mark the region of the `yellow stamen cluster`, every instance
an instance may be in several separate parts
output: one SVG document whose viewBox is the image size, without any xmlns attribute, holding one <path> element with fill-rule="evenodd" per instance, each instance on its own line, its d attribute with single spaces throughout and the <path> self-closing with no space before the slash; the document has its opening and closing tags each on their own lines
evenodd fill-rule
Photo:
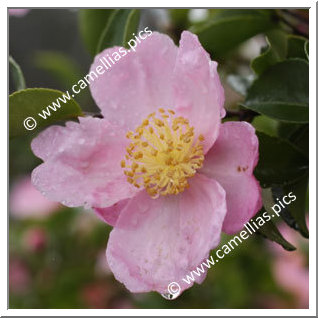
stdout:
<svg viewBox="0 0 318 318">
<path fill-rule="evenodd" d="M 182 117 L 177 117 L 173 111 L 160 108 L 158 118 L 155 113 L 150 114 L 134 132 L 128 132 L 126 137 L 132 141 L 127 148 L 127 153 L 124 160 L 121 161 L 121 166 L 124 170 L 128 182 L 139 188 L 143 186 L 147 191 L 151 197 L 155 198 L 160 195 L 177 194 L 189 187 L 187 179 L 195 175 L 197 169 L 201 168 L 203 163 L 204 158 L 202 142 L 204 139 L 202 135 L 195 138 L 194 133 L 194 128 L 189 126 L 189 121 Z"/>
</svg>

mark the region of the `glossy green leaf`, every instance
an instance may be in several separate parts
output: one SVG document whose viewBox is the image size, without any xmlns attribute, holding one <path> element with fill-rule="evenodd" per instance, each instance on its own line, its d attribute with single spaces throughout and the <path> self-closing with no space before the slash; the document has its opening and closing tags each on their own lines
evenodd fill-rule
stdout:
<svg viewBox="0 0 318 318">
<path fill-rule="evenodd" d="M 134 9 L 116 9 L 112 14 L 108 21 L 108 22 L 101 35 L 98 43 L 97 48 L 96 54 L 109 47 L 116 46 L 116 45 L 120 46 L 127 47 L 127 43 L 130 39 L 134 39 L 133 33 L 137 33 L 138 28 L 139 24 L 140 14 L 140 10 Z"/>
<path fill-rule="evenodd" d="M 13 81 L 15 85 L 15 89 L 18 91 L 26 88 L 25 80 L 21 69 L 19 65 L 16 62 L 10 55 L 9 58 L 10 71 L 12 75 Z"/>
<path fill-rule="evenodd" d="M 285 204 L 284 206 L 284 199 L 292 205 L 294 205 L 294 200 L 292 201 L 288 196 L 288 194 L 292 195 L 291 191 L 284 191 L 283 187 L 277 186 L 279 187 L 275 187 L 264 189 L 262 191 L 262 198 L 264 207 L 269 214 L 275 215 L 273 210 L 272 208 L 275 204 L 275 206 L 279 205 L 278 201 L 282 203 L 284 207 L 280 206 L 281 210 L 280 209 L 279 215 L 285 222 L 286 224 L 292 228 L 297 230 L 298 226 L 296 221 L 289 211 L 288 206 Z"/>
<path fill-rule="evenodd" d="M 252 124 L 257 131 L 262 132 L 268 135 L 273 136 L 277 136 L 277 132 L 279 124 L 280 123 L 273 119 L 263 115 L 259 115 L 261 116 L 257 116 L 253 119 Z"/>
<path fill-rule="evenodd" d="M 194 26 L 189 30 L 197 34 L 203 46 L 214 56 L 218 56 L 218 57 L 234 48 L 244 41 L 255 35 L 266 31 L 275 27 L 276 25 L 273 21 L 269 10 L 260 10 L 248 9 L 244 10 L 232 9 L 226 9 L 219 12 L 203 25 Z"/>
<path fill-rule="evenodd" d="M 309 67 L 306 61 L 299 59 L 290 59 L 276 64 L 268 68 L 253 84 L 249 90 L 243 106 L 259 113 L 281 121 L 300 123 L 304 123 L 308 122 L 309 118 L 308 96 L 309 92 Z"/>
<path fill-rule="evenodd" d="M 258 233 L 270 240 L 275 242 L 282 246 L 285 250 L 292 251 L 297 249 L 285 239 L 279 231 L 274 223 L 270 220 L 268 221 L 267 221 L 259 228 Z M 254 218 L 255 219 L 260 216 L 265 212 L 265 211 L 264 207 Z"/>
<path fill-rule="evenodd" d="M 287 140 L 296 146 L 302 153 L 308 157 L 309 157 L 309 124 L 302 124 L 284 123 L 280 122 L 278 128 L 278 136 L 283 139 Z"/>
<path fill-rule="evenodd" d="M 65 98 L 66 103 L 59 101 L 60 108 L 55 106 L 56 111 L 52 110 L 54 109 L 53 101 L 57 105 L 57 98 L 63 98 L 63 93 L 57 90 L 42 88 L 29 88 L 14 93 L 9 96 L 9 133 L 10 137 L 16 137 L 16 136 L 29 134 L 31 130 L 35 131 L 39 128 L 47 126 L 55 122 L 75 118 L 82 115 L 82 112 L 80 107 L 75 100 L 70 97 L 69 100 Z M 40 116 L 39 113 L 43 115 L 43 109 L 50 113 L 50 116 L 47 115 L 45 119 Z M 33 117 L 29 121 L 25 123 L 25 118 Z M 25 124 L 29 129 L 29 130 L 25 128 Z M 33 127 L 34 125 L 34 129 L 30 129 Z"/>
<path fill-rule="evenodd" d="M 309 234 L 306 222 L 306 208 L 306 204 L 308 185 L 308 175 L 305 175 L 304 177 L 298 180 L 294 183 L 286 185 L 284 188 L 284 192 L 287 194 L 292 191 L 295 196 L 296 194 L 296 200 L 286 208 L 290 214 L 294 219 L 296 223 L 294 228 L 299 231 L 304 237 L 308 238 Z"/>
<path fill-rule="evenodd" d="M 287 206 L 285 203 L 285 207 L 280 213 L 281 216 L 288 225 L 294 229 L 299 231 L 304 237 L 308 238 L 309 234 L 306 222 L 306 203 L 308 184 L 308 175 L 305 176 L 293 183 L 288 184 L 283 187 L 273 187 L 270 191 L 272 197 L 272 201 L 264 199 L 263 195 L 263 202 L 265 207 L 266 201 L 270 202 L 270 206 L 273 206 L 278 200 L 282 201 L 283 198 L 289 194 L 293 195 L 297 198 L 291 202 Z"/>
<path fill-rule="evenodd" d="M 291 144 L 286 141 L 273 137 L 272 137 L 260 132 L 256 132 L 259 140 L 259 161 L 257 167 L 256 165 L 255 174 L 256 178 L 260 181 L 262 187 L 267 187 L 288 184 L 304 176 L 308 171 L 308 159 L 296 148 Z"/>
<path fill-rule="evenodd" d="M 79 24 L 80 32 L 86 47 L 93 57 L 95 55 L 98 42 L 102 33 L 106 26 L 111 15 L 115 10 L 113 9 L 83 9 L 79 11 Z"/>
<path fill-rule="evenodd" d="M 300 36 L 290 35 L 288 37 L 288 45 L 287 58 L 301 58 L 307 60 L 307 56 L 305 50 L 305 48 L 306 38 Z"/>
<path fill-rule="evenodd" d="M 255 73 L 259 75 L 271 66 L 281 61 L 285 58 L 287 49 L 287 38 L 286 33 L 279 29 L 277 30 L 268 31 L 266 39 L 268 46 L 264 52 L 257 57 L 251 62 L 251 66 Z"/>
<path fill-rule="evenodd" d="M 81 70 L 80 66 L 70 57 L 65 54 L 60 52 L 48 51 L 40 51 L 35 54 L 34 61 L 35 65 L 40 69 L 47 71 L 49 73 L 67 89 L 75 83 L 77 83 L 80 78 L 84 75 Z"/>
</svg>

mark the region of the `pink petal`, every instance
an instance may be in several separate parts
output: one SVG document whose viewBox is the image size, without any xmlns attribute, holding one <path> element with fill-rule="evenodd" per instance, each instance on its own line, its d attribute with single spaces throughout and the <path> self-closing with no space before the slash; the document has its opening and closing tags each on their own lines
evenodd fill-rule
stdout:
<svg viewBox="0 0 318 318">
<path fill-rule="evenodd" d="M 60 202 L 68 206 L 81 206 L 108 207 L 123 199 L 131 197 L 136 193 L 135 189 L 127 182 L 120 164 L 124 156 L 127 143 L 124 133 L 121 129 L 108 123 L 106 120 L 88 117 L 80 119 L 80 123 L 70 122 L 66 123 L 66 127 L 60 126 L 51 126 L 37 136 L 32 142 L 32 150 L 39 157 L 43 159 L 44 163 L 37 167 L 32 174 L 32 182 L 39 190 L 51 200 Z"/>
<path fill-rule="evenodd" d="M 175 63 L 177 48 L 168 36 L 154 32 L 140 43 L 136 48 L 136 52 L 131 51 L 121 58 L 106 71 L 91 83 L 90 88 L 93 98 L 105 117 L 110 121 L 124 126 L 128 129 L 133 129 L 142 122 L 145 117 L 160 107 L 173 108 L 172 89 L 172 73 Z M 110 48 L 105 50 L 96 56 L 90 70 L 96 72 L 96 67 L 106 61 L 102 59 L 105 57 L 109 62 L 109 57 L 116 56 L 115 52 L 119 52 L 119 47 Z"/>
<path fill-rule="evenodd" d="M 130 200 L 121 213 L 115 227 L 111 232 L 106 253 L 109 265 L 117 280 L 121 282 L 132 292 L 141 292 L 156 291 L 160 293 L 165 293 L 170 282 L 178 282 L 184 290 L 194 285 L 185 283 L 182 279 L 200 264 L 208 255 L 210 250 L 218 245 L 223 221 L 226 212 L 225 193 L 223 189 L 217 182 L 202 175 L 197 174 L 190 182 L 190 188 L 177 196 L 160 197 L 156 199 L 151 199 L 144 190 Z M 196 280 L 201 283 L 202 278 Z"/>
<path fill-rule="evenodd" d="M 94 210 L 99 218 L 108 224 L 112 226 L 115 226 L 117 222 L 118 218 L 120 214 L 127 204 L 128 203 L 130 199 L 124 199 L 114 204 L 113 206 L 105 208 L 94 208 Z"/>
<path fill-rule="evenodd" d="M 249 124 L 245 122 L 227 122 L 221 125 L 219 137 L 211 149 L 206 156 L 201 172 L 210 177 L 218 181 L 226 191 L 227 211 L 222 230 L 229 234 L 233 234 L 241 230 L 246 222 L 258 212 L 262 205 L 261 198 L 261 192 L 259 184 L 253 175 L 253 171 L 258 161 L 258 140 L 253 127 Z"/>
<path fill-rule="evenodd" d="M 221 115 L 224 116 L 223 102 L 224 104 L 224 92 L 216 69 L 217 63 L 211 61 L 209 55 L 203 48 L 198 40 L 197 36 L 185 30 L 181 35 L 180 46 L 174 71 L 173 83 L 174 87 L 175 100 L 174 104 L 178 113 L 179 114 L 190 120 L 190 124 L 194 126 L 196 134 L 203 134 L 205 138 L 205 153 L 212 146 L 217 137 L 218 133 Z"/>
</svg>

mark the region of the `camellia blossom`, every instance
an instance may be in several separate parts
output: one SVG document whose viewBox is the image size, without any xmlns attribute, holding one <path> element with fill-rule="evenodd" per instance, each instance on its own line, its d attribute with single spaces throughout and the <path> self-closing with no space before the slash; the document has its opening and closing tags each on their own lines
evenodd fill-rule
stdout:
<svg viewBox="0 0 318 318">
<path fill-rule="evenodd" d="M 221 125 L 221 119 L 224 114 L 224 93 L 217 71 L 217 63 L 212 61 L 194 34 L 187 31 L 182 33 L 179 47 L 166 35 L 155 33 L 139 44 L 135 52 L 129 52 L 106 72 L 89 84 L 93 98 L 102 111 L 103 119 L 88 117 L 79 119 L 79 123 L 67 122 L 65 127 L 53 126 L 40 133 L 32 142 L 32 149 L 44 162 L 32 172 L 33 184 L 52 200 L 59 201 L 70 207 L 81 206 L 92 207 L 101 219 L 114 227 L 109 237 L 106 255 L 109 266 L 116 278 L 132 292 L 155 291 L 166 294 L 168 283 L 179 282 L 182 291 L 192 286 L 182 282 L 182 278 L 199 265 L 219 243 L 221 231 L 231 234 L 241 230 L 245 224 L 261 207 L 260 188 L 252 172 L 258 161 L 258 140 L 252 126 L 245 122 L 227 122 Z M 96 57 L 90 71 L 96 70 L 102 56 L 118 52 L 119 47 L 104 50 Z M 205 279 L 203 275 L 195 280 L 199 283 Z"/>
<path fill-rule="evenodd" d="M 279 225 L 279 230 L 283 237 L 296 246 L 297 250 L 293 253 L 284 250 L 279 246 L 271 242 L 267 244 L 274 256 L 273 266 L 272 268 L 275 280 L 285 291 L 293 295 L 295 308 L 309 308 L 309 271 L 307 263 L 308 256 L 299 248 L 303 245 L 308 247 L 308 241 L 302 237 L 296 232 L 294 231 L 284 223 Z M 309 223 L 307 218 L 307 225 Z"/>
<path fill-rule="evenodd" d="M 30 176 L 25 176 L 13 185 L 10 194 L 10 214 L 16 219 L 29 219 L 27 218 L 39 219 L 47 217 L 59 209 L 62 206 L 56 202 L 50 201 L 39 192 L 32 184 Z"/>
</svg>

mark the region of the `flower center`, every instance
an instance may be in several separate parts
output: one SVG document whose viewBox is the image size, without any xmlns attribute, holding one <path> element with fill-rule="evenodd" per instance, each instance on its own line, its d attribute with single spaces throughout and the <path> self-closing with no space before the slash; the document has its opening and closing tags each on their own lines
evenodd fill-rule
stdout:
<svg viewBox="0 0 318 318">
<path fill-rule="evenodd" d="M 189 187 L 187 179 L 195 175 L 197 169 L 201 168 L 204 160 L 203 147 L 201 143 L 205 138 L 201 135 L 197 138 L 194 137 L 194 128 L 189 126 L 189 121 L 182 117 L 175 117 L 175 111 L 159 108 L 159 119 L 155 113 L 150 114 L 134 132 L 128 132 L 126 136 L 131 142 L 127 149 L 126 159 L 120 162 L 128 181 L 139 189 L 142 185 L 151 197 L 156 198 L 160 195 L 177 194 Z"/>
</svg>

